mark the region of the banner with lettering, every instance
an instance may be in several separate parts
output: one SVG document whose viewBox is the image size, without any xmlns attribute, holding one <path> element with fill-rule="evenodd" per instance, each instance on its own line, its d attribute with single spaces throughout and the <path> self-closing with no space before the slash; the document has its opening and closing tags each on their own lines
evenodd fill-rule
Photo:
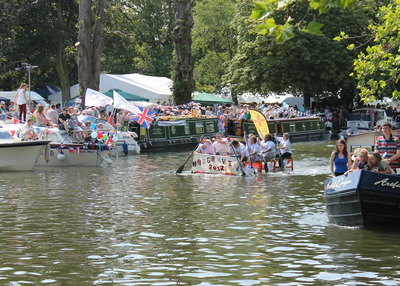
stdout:
<svg viewBox="0 0 400 286">
<path fill-rule="evenodd" d="M 358 172 L 353 172 L 348 174 L 348 176 L 343 175 L 329 179 L 325 181 L 325 195 L 335 195 L 338 193 L 357 189 L 360 178 L 363 171 L 356 171 Z"/>
<path fill-rule="evenodd" d="M 234 175 L 240 175 L 240 167 L 235 157 L 228 156 L 224 156 L 210 155 L 199 153 L 194 153 L 193 157 L 192 168 L 192 172 L 197 173 L 209 173 L 213 174 Z"/>
</svg>

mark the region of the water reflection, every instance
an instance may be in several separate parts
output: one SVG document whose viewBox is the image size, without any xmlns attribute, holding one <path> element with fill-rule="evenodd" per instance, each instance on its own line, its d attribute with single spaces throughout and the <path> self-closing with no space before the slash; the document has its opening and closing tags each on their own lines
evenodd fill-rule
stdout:
<svg viewBox="0 0 400 286">
<path fill-rule="evenodd" d="M 398 252 L 399 233 L 395 231 L 381 231 L 339 227 L 328 224 L 323 197 L 323 182 L 329 175 L 329 157 L 334 142 L 292 144 L 295 154 L 295 171 L 263 174 L 248 178 L 227 176 L 193 175 L 186 171 L 181 175 L 176 175 L 175 171 L 187 157 L 187 153 L 146 154 L 134 157 L 119 157 L 112 167 L 94 168 L 36 169 L 33 173 L 0 173 L 0 216 L 1 220 L 0 253 L 2 260 L 0 278 L 3 285 L 41 284 L 58 285 L 317 285 L 347 285 L 370 284 L 399 285 Z"/>
</svg>

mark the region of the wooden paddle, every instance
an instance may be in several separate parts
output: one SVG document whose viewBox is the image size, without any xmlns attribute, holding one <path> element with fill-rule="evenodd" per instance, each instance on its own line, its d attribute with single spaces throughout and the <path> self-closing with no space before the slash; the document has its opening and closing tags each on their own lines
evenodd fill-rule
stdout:
<svg viewBox="0 0 400 286">
<path fill-rule="evenodd" d="M 184 164 L 179 167 L 176 172 L 176 174 L 178 174 L 182 173 L 183 170 L 186 164 L 192 155 L 195 150 L 197 150 L 198 147 L 200 143 L 198 144 L 197 144 L 196 148 L 192 151 L 187 159 L 184 163 Z"/>
</svg>

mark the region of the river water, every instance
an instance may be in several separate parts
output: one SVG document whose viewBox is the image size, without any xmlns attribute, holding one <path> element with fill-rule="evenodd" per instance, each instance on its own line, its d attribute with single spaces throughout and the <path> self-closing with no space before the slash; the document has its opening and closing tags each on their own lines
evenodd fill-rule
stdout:
<svg viewBox="0 0 400 286">
<path fill-rule="evenodd" d="M 187 158 L 189 152 L 152 154 L 118 158 L 111 167 L 87 168 L 37 168 L 32 172 L 0 174 L 0 285 L 199 285 L 203 286 L 232 285 L 400 285 L 400 231 L 380 230 L 339 227 L 328 223 L 323 196 L 323 182 L 330 176 L 329 157 L 334 147 L 334 141 L 292 144 L 295 171 L 261 174 L 254 177 L 241 177 L 194 174 L 188 172 L 189 163 L 181 176 L 174 172 Z"/>
</svg>

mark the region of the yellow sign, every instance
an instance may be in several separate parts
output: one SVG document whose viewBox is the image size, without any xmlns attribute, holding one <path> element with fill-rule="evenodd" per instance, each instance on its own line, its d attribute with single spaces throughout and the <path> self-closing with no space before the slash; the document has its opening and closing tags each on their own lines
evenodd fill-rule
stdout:
<svg viewBox="0 0 400 286">
<path fill-rule="evenodd" d="M 269 129 L 266 118 L 265 118 L 263 114 L 258 111 L 254 110 L 249 110 L 251 117 L 256 128 L 258 133 L 261 134 L 261 135 L 263 139 L 266 134 L 269 134 Z"/>
</svg>

